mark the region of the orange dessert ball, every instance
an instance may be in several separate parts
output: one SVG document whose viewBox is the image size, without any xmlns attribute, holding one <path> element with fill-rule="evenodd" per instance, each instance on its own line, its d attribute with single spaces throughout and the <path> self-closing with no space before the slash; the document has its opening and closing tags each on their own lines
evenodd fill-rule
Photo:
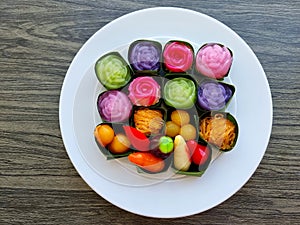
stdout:
<svg viewBox="0 0 300 225">
<path fill-rule="evenodd" d="M 105 124 L 101 124 L 96 127 L 94 131 L 94 135 L 100 145 L 104 147 L 113 141 L 114 135 L 114 131 L 109 125 Z"/>
<path fill-rule="evenodd" d="M 108 149 L 114 154 L 121 154 L 125 153 L 129 150 L 130 144 L 130 142 L 126 135 L 122 133 L 118 133 L 113 139 L 112 142 L 108 145 Z"/>
</svg>

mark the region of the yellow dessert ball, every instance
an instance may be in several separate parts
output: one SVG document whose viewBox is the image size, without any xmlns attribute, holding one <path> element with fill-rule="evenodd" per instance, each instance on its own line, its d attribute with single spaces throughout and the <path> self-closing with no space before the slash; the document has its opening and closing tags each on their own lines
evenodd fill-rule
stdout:
<svg viewBox="0 0 300 225">
<path fill-rule="evenodd" d="M 188 112 L 183 110 L 176 110 L 171 113 L 171 120 L 175 123 L 180 126 L 182 126 L 189 123 L 190 121 L 190 117 Z"/>
<path fill-rule="evenodd" d="M 196 138 L 196 128 L 191 124 L 185 124 L 187 125 L 183 125 L 180 130 L 180 134 L 186 141 L 191 140 Z"/>
<path fill-rule="evenodd" d="M 180 126 L 172 121 L 167 121 L 166 124 L 166 128 L 165 132 L 167 136 L 172 137 L 172 138 L 179 134 L 180 130 Z"/>
</svg>

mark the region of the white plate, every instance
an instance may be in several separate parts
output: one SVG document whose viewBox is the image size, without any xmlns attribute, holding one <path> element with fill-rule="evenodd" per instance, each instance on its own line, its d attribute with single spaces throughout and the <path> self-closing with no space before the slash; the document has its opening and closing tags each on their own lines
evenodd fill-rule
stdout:
<svg viewBox="0 0 300 225">
<path fill-rule="evenodd" d="M 227 26 L 208 16 L 191 10 L 176 8 L 163 7 L 142 10 L 131 13 L 116 19 L 99 30 L 85 43 L 73 60 L 66 75 L 61 93 L 60 104 L 60 126 L 63 139 L 67 152 L 73 164 L 81 176 L 94 191 L 113 204 L 130 212 L 151 217 L 170 218 L 187 216 L 205 211 L 221 203 L 233 195 L 247 182 L 258 166 L 266 150 L 271 132 L 272 122 L 272 101 L 269 86 L 264 72 L 256 56 L 245 42 Z M 234 60 L 228 80 L 236 86 L 235 98 L 228 110 L 235 116 L 239 124 L 239 137 L 235 148 L 230 152 L 223 154 L 214 161 L 202 177 L 170 176 L 166 177 L 152 176 L 142 176 L 136 173 L 134 167 L 121 160 L 106 161 L 96 146 L 93 136 L 93 129 L 100 121 L 96 108 L 96 99 L 101 89 L 93 70 L 93 65 L 99 57 L 107 52 L 117 49 L 122 53 L 128 44 L 137 39 L 145 38 L 163 41 L 171 39 L 185 40 L 193 44 L 196 50 L 200 45 L 209 42 L 219 42 L 229 47 L 234 52 Z"/>
</svg>

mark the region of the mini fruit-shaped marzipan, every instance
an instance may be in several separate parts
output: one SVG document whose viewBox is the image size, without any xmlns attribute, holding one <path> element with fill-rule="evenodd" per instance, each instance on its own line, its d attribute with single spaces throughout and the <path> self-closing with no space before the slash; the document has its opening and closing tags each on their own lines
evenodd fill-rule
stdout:
<svg viewBox="0 0 300 225">
<path fill-rule="evenodd" d="M 208 166 L 209 162 L 211 161 L 212 153 L 211 149 L 207 146 L 199 144 L 197 141 L 193 140 L 189 140 L 187 143 L 190 153 L 192 156 L 192 162 L 197 165 L 199 165 L 199 170 L 201 167 L 202 166 Z"/>
<path fill-rule="evenodd" d="M 114 135 L 114 130 L 107 124 L 101 124 L 97 126 L 94 131 L 94 135 L 98 143 L 103 147 L 104 147 L 113 141 L 115 134 Z"/>
<path fill-rule="evenodd" d="M 108 145 L 108 149 L 114 154 L 122 154 L 128 151 L 130 146 L 130 142 L 128 138 L 122 133 L 120 133 L 115 135 L 111 143 Z"/>
<path fill-rule="evenodd" d="M 191 155 L 188 147 L 184 139 L 181 135 L 177 135 L 174 140 L 174 165 L 175 169 L 177 169 L 181 171 L 188 171 L 190 167 L 191 163 Z"/>
<path fill-rule="evenodd" d="M 130 126 L 123 126 L 124 132 L 125 130 L 126 135 L 130 141 L 130 142 L 135 149 L 139 151 L 148 151 L 150 147 L 150 140 L 146 137 L 147 136 L 135 128 Z"/>
<path fill-rule="evenodd" d="M 160 158 L 165 159 L 166 159 L 172 154 L 174 146 L 172 138 L 165 136 L 158 135 L 151 140 L 150 148 L 151 148 L 150 152 L 154 155 Z"/>
<path fill-rule="evenodd" d="M 136 153 L 131 153 L 128 157 L 129 161 L 135 164 L 141 168 L 150 172 L 155 173 L 159 172 L 163 170 L 165 166 L 165 163 L 163 159 L 159 158 L 148 152 L 134 152 Z"/>
</svg>

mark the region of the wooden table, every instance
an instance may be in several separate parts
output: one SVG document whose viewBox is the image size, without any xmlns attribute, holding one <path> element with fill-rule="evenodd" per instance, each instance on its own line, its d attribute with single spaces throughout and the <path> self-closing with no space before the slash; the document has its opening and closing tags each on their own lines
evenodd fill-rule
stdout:
<svg viewBox="0 0 300 225">
<path fill-rule="evenodd" d="M 22 0 L 1 0 L 0 5 L 0 77 L 0 125 L 0 224 L 167 224 L 300 224 L 300 185 L 299 181 L 300 161 L 300 36 L 300 0 L 272 1 L 195 1 L 191 0 L 181 1 L 151 1 L 142 0 L 128 1 L 116 0 L 112 1 Z M 272 135 L 265 155 L 257 170 L 245 186 L 229 199 L 215 208 L 197 215 L 176 219 L 154 219 L 131 214 L 109 203 L 89 188 L 76 171 L 66 153 L 61 136 L 58 119 L 60 90 L 67 70 L 75 54 L 90 36 L 107 23 L 129 12 L 154 6 L 172 6 L 188 8 L 207 14 L 226 24 L 239 34 L 255 52 L 265 70 L 272 92 L 274 111 Z"/>
</svg>

